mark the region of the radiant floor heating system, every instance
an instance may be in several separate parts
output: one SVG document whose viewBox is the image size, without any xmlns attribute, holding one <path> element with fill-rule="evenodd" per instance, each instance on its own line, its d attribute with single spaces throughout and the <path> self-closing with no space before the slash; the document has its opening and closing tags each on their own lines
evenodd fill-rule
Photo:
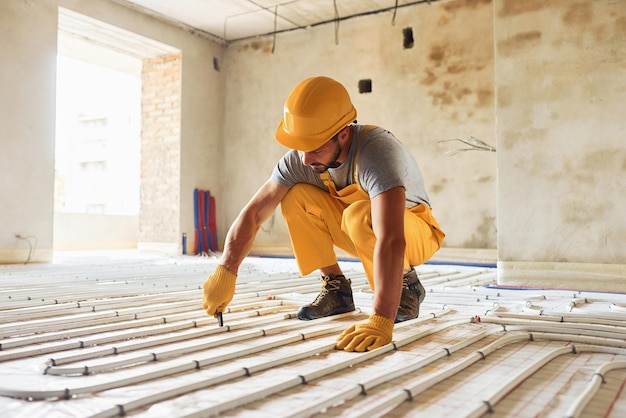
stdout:
<svg viewBox="0 0 626 418">
<path fill-rule="evenodd" d="M 543 289 L 511 289 L 496 286 L 496 268 L 475 265 L 429 264 L 416 268 L 427 291 L 419 318 L 396 325 L 393 343 L 368 353 L 349 353 L 333 349 L 336 336 L 351 324 L 367 320 L 373 300 L 360 263 L 348 260 L 340 263 L 353 282 L 356 312 L 313 321 L 300 321 L 294 317 L 299 306 L 313 300 L 321 285 L 315 275 L 300 277 L 291 258 L 247 258 L 240 271 L 236 294 L 224 317 L 224 327 L 203 312 L 201 284 L 218 263 L 218 258 L 186 256 L 170 257 L 123 252 L 59 255 L 52 264 L 0 265 L 0 417 L 16 417 L 261 417 L 615 417 L 626 417 L 626 295 Z"/>
</svg>

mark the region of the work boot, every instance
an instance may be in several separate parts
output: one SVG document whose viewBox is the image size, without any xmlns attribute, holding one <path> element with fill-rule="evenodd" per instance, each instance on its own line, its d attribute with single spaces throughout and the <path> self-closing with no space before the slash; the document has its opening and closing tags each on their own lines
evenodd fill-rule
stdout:
<svg viewBox="0 0 626 418">
<path fill-rule="evenodd" d="M 410 272 L 403 274 L 403 284 L 400 304 L 395 321 L 396 323 L 417 318 L 419 314 L 419 307 L 425 296 L 425 290 L 421 283 L 415 270 L 411 268 Z"/>
<path fill-rule="evenodd" d="M 343 275 L 328 275 L 320 277 L 323 283 L 321 291 L 316 298 L 311 304 L 303 306 L 299 309 L 297 315 L 299 320 L 311 320 L 352 311 L 355 309 L 353 299 L 350 279 L 346 279 Z"/>
</svg>

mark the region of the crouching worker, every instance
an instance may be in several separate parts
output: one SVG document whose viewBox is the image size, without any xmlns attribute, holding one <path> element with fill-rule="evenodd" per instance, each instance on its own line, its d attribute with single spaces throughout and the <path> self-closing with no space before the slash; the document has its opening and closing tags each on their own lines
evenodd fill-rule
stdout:
<svg viewBox="0 0 626 418">
<path fill-rule="evenodd" d="M 444 235 L 432 214 L 420 169 L 410 152 L 389 132 L 379 127 L 356 124 L 356 111 L 344 86 L 329 77 L 314 77 L 301 81 L 289 95 L 284 106 L 284 115 L 275 134 L 278 142 L 291 149 L 278 162 L 269 178 L 245 206 L 232 225 L 226 237 L 221 263 L 204 283 L 204 309 L 213 316 L 223 311 L 233 298 L 238 268 L 250 251 L 258 229 L 272 214 L 279 204 L 286 222 L 300 274 L 304 276 L 318 269 L 321 275 L 322 290 L 313 302 L 298 309 L 298 319 L 310 320 L 355 310 L 350 280 L 343 275 L 334 250 L 335 246 L 360 259 L 373 293 L 373 313 L 367 322 L 352 325 L 339 336 L 335 348 L 350 351 L 372 350 L 391 342 L 394 323 L 416 318 L 425 292 L 413 267 L 424 263 L 440 248 Z"/>
</svg>

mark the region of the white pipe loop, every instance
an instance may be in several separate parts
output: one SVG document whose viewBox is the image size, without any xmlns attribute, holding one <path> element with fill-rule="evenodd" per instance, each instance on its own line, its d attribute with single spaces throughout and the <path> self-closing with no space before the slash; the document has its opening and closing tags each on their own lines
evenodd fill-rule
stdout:
<svg viewBox="0 0 626 418">
<path fill-rule="evenodd" d="M 621 326 L 626 322 L 626 315 L 620 314 L 609 314 L 593 313 L 589 312 L 581 313 L 564 314 L 561 312 L 543 311 L 541 315 L 522 313 L 507 313 L 509 312 L 494 313 L 494 316 L 502 318 L 531 319 L 542 321 L 563 322 L 573 322 Z"/>
<path fill-rule="evenodd" d="M 307 404 L 289 413 L 286 417 L 293 418 L 305 418 L 343 401 L 344 402 L 360 395 L 365 395 L 371 390 L 385 383 L 417 371 L 443 358 L 448 357 L 462 349 L 467 347 L 486 337 L 486 336 L 501 332 L 498 328 L 489 330 L 483 330 L 477 333 L 473 336 L 454 345 L 437 352 L 417 361 L 405 363 L 395 369 L 387 370 L 383 373 L 344 389 L 338 388 L 332 391 L 332 395 L 322 399 L 317 398 L 314 403 Z M 425 331 L 421 337 L 432 334 L 458 325 L 458 323 L 450 323 L 443 326 L 437 327 L 430 331 Z M 401 346 L 413 341 L 399 341 L 396 345 Z"/>
<path fill-rule="evenodd" d="M 272 335 L 276 335 L 282 332 L 307 327 L 308 323 L 301 321 L 277 324 L 250 331 L 242 331 L 234 335 L 210 342 L 189 344 L 182 348 L 153 352 L 93 366 L 94 365 L 84 365 L 76 367 L 62 367 L 48 366 L 45 374 L 54 375 L 82 375 L 106 372 L 125 367 L 156 361 L 162 361 L 195 352 L 202 351 L 225 345 L 233 344 L 239 342 Z M 105 350 L 110 355 L 114 354 L 118 356 L 123 353 L 171 343 L 177 343 L 191 339 L 209 336 L 214 334 L 234 331 L 230 326 L 220 328 L 191 333 L 184 336 L 175 336 L 168 338 L 162 338 L 157 341 L 149 341 L 129 344 L 125 347 L 115 347 Z M 318 332 L 311 331 L 309 335 L 324 335 L 327 331 L 323 330 Z M 328 318 L 322 318 L 317 324 L 328 322 Z"/>
<path fill-rule="evenodd" d="M 613 361 L 602 364 L 595 370 L 588 385 L 575 401 L 571 404 L 564 417 L 571 418 L 577 418 L 581 416 L 585 408 L 589 403 L 602 385 L 606 380 L 605 376 L 612 370 L 622 369 L 626 368 L 626 361 Z"/>
<path fill-rule="evenodd" d="M 565 322 L 564 318 L 550 317 L 549 321 L 561 322 L 557 330 L 572 331 L 577 331 L 588 335 L 605 336 L 608 338 L 626 338 L 626 328 L 622 326 L 599 324 L 584 322 Z M 482 319 L 482 322 L 501 324 L 505 324 L 509 327 L 516 325 L 530 327 L 535 330 L 541 330 L 547 328 L 554 331 L 554 327 L 547 325 L 543 325 L 548 321 L 543 321 L 544 317 L 540 319 L 536 318 L 530 319 L 521 319 L 509 318 L 505 319 L 494 316 L 488 316 Z"/>
<path fill-rule="evenodd" d="M 162 401 L 171 398 L 173 393 L 177 394 L 186 393 L 187 389 L 176 388 L 172 390 L 164 392 L 161 396 L 154 395 L 148 398 L 136 400 L 128 404 L 123 405 L 121 409 L 116 407 L 95 416 L 99 418 L 118 416 L 120 409 L 127 412 L 154 403 L 157 396 Z M 246 367 L 243 375 L 248 376 L 257 372 L 295 360 L 295 356 L 291 356 L 286 359 L 281 359 L 270 362 L 265 361 L 261 364 L 255 367 Z M 290 384 L 301 384 L 331 372 L 335 367 L 323 372 L 317 372 L 308 376 L 304 375 L 298 375 Z M 390 344 L 370 352 L 369 356 L 377 355 L 396 349 L 396 345 Z M 208 387 L 218 383 L 226 381 L 231 379 L 217 381 L 212 380 L 204 383 L 197 383 L 186 387 Z M 334 342 L 323 346 L 323 349 L 314 349 L 315 354 L 320 354 L 323 352 L 334 350 Z M 326 332 L 322 330 L 305 334 L 300 334 L 302 338 L 310 338 Z M 346 367 L 350 367 L 354 364 L 367 360 L 367 357 L 355 362 L 352 358 L 345 362 Z M 215 359 L 206 362 L 200 361 L 195 362 L 197 368 L 212 364 Z M 399 343 L 403 345 L 413 341 L 416 337 L 412 336 Z M 337 325 L 333 328 L 338 331 L 343 329 L 346 325 Z M 250 402 L 254 399 L 246 394 L 246 402 Z M 334 318 L 329 318 L 323 318 L 317 321 L 329 321 Z M 348 317 L 350 314 L 338 315 L 334 317 Z M 267 390 L 257 396 L 267 396 Z M 223 408 L 229 409 L 228 405 L 222 405 Z M 238 358 L 242 355 L 234 355 L 233 358 Z M 241 377 L 239 373 L 235 373 L 236 377 Z M 224 357 L 220 356 L 221 361 L 225 361 Z M 448 327 L 455 324 L 449 324 Z M 301 358 L 306 358 L 309 356 L 305 356 Z"/>
<path fill-rule="evenodd" d="M 131 338 L 142 336 L 143 330 L 139 329 L 128 333 L 122 334 L 118 336 L 89 338 L 76 341 L 66 341 L 56 344 L 38 345 L 28 349 L 15 352 L 10 351 L 0 354 L 0 360 L 4 361 L 9 360 L 34 356 L 38 355 L 79 348 L 84 348 L 109 342 L 122 341 Z M 261 308 L 254 311 L 247 311 L 229 314 L 229 321 L 235 321 L 243 318 L 260 317 L 268 313 L 271 314 L 275 313 L 276 309 L 272 307 L 270 308 Z M 194 318 L 194 323 L 204 325 L 216 324 L 216 319 L 205 316 L 197 318 L 198 314 L 202 315 L 202 313 L 192 313 L 185 316 Z M 117 328 L 129 329 L 133 329 L 136 322 L 132 322 L 134 318 L 129 318 L 119 317 L 129 321 L 124 323 Z M 172 322 L 173 316 L 154 319 L 157 323 L 165 323 Z M 93 327 L 83 327 L 82 330 L 87 330 L 91 329 L 91 333 L 98 335 L 101 328 Z M 63 340 L 62 334 L 54 333 L 53 340 Z M 42 340 L 46 340 L 45 333 L 44 336 L 34 337 Z M 12 341 L 3 343 L 11 348 Z M 0 349 L 5 349 L 6 347 L 0 343 Z M 256 322 L 251 322 L 249 325 L 254 326 Z M 23 340 L 17 343 L 23 346 Z M 82 331 L 79 335 L 86 335 Z M 244 323 L 243 328 L 247 327 Z"/>
<path fill-rule="evenodd" d="M 261 389 L 252 393 L 246 393 L 245 397 L 227 401 L 209 407 L 184 416 L 186 418 L 197 418 L 216 415 L 229 410 L 264 398 L 270 395 L 278 393 L 285 390 L 336 372 L 340 370 L 346 369 L 370 360 L 396 349 L 396 344 L 388 344 L 384 346 L 371 351 L 364 352 L 335 364 L 330 365 L 318 370 L 305 375 L 300 375 L 278 385 L 268 388 Z M 422 338 L 440 328 L 435 326 L 435 329 L 423 331 L 418 338 Z M 356 389 L 351 387 L 351 391 L 362 392 L 365 387 L 357 385 Z M 447 327 L 456 325 L 450 324 Z M 411 336 L 409 340 L 414 339 Z M 440 327 L 446 328 L 444 325 Z"/>
<path fill-rule="evenodd" d="M 358 412 L 347 416 L 367 418 L 378 416 L 382 416 L 395 408 L 405 401 L 412 401 L 420 394 L 449 377 L 473 364 L 477 361 L 483 359 L 496 350 L 513 343 L 527 340 L 532 341 L 540 339 L 551 340 L 560 340 L 586 343 L 605 342 L 578 335 L 565 335 L 545 333 L 524 333 L 520 334 L 511 334 L 501 337 L 486 347 L 440 371 L 425 378 L 420 378 L 413 385 L 400 389 L 392 394 L 378 399 L 373 403 L 369 403 L 364 409 L 360 408 Z M 620 348 L 582 344 L 576 346 L 572 344 L 565 348 L 558 349 L 529 367 L 505 386 L 510 390 L 516 386 L 514 382 L 520 382 L 532 374 L 529 370 L 533 372 L 541 368 L 544 363 L 559 355 L 587 351 L 606 353 L 618 355 L 626 355 L 626 341 L 616 341 Z M 507 391 L 499 395 L 482 401 L 470 416 L 480 417 L 496 404 Z"/>
<path fill-rule="evenodd" d="M 166 376 L 170 376 L 187 371 L 194 371 L 206 365 L 207 363 L 212 364 L 224 358 L 225 353 L 221 353 L 217 358 L 205 360 L 195 360 L 190 363 L 187 363 L 144 374 L 95 385 L 73 389 L 45 390 L 47 391 L 27 390 L 18 390 L 6 388 L 0 388 L 0 396 L 4 396 L 22 399 L 36 400 L 53 399 L 68 399 L 83 394 L 100 392 L 111 389 L 123 387 L 162 378 Z M 333 324 L 325 329 L 304 333 L 296 333 L 296 334 L 284 339 L 285 344 L 296 342 L 326 334 L 339 332 L 345 328 L 345 324 Z M 251 373 L 291 362 L 301 358 L 303 354 L 298 354 L 293 356 L 278 359 L 271 362 L 263 361 L 262 364 L 245 368 L 247 373 Z M 324 345 L 324 351 L 328 351 L 334 349 L 334 343 Z M 230 379 L 220 380 L 221 383 Z M 321 353 L 316 351 L 313 355 Z M 241 374 L 235 373 L 240 378 Z M 392 350 L 392 345 L 388 345 Z"/>
</svg>

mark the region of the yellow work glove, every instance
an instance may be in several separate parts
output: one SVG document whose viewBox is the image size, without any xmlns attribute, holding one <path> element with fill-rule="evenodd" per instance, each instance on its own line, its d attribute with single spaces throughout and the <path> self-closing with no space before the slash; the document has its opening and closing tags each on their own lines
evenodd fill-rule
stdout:
<svg viewBox="0 0 626 418">
<path fill-rule="evenodd" d="M 387 318 L 377 314 L 372 314 L 367 323 L 353 325 L 344 331 L 338 338 L 335 347 L 341 350 L 362 352 L 376 349 L 391 342 L 394 324 L 393 320 Z"/>
<path fill-rule="evenodd" d="M 209 315 L 216 317 L 218 312 L 223 312 L 225 308 L 231 301 L 235 292 L 236 274 L 222 265 L 218 265 L 213 274 L 209 276 L 203 285 L 204 294 L 203 297 L 203 307 Z"/>
</svg>

